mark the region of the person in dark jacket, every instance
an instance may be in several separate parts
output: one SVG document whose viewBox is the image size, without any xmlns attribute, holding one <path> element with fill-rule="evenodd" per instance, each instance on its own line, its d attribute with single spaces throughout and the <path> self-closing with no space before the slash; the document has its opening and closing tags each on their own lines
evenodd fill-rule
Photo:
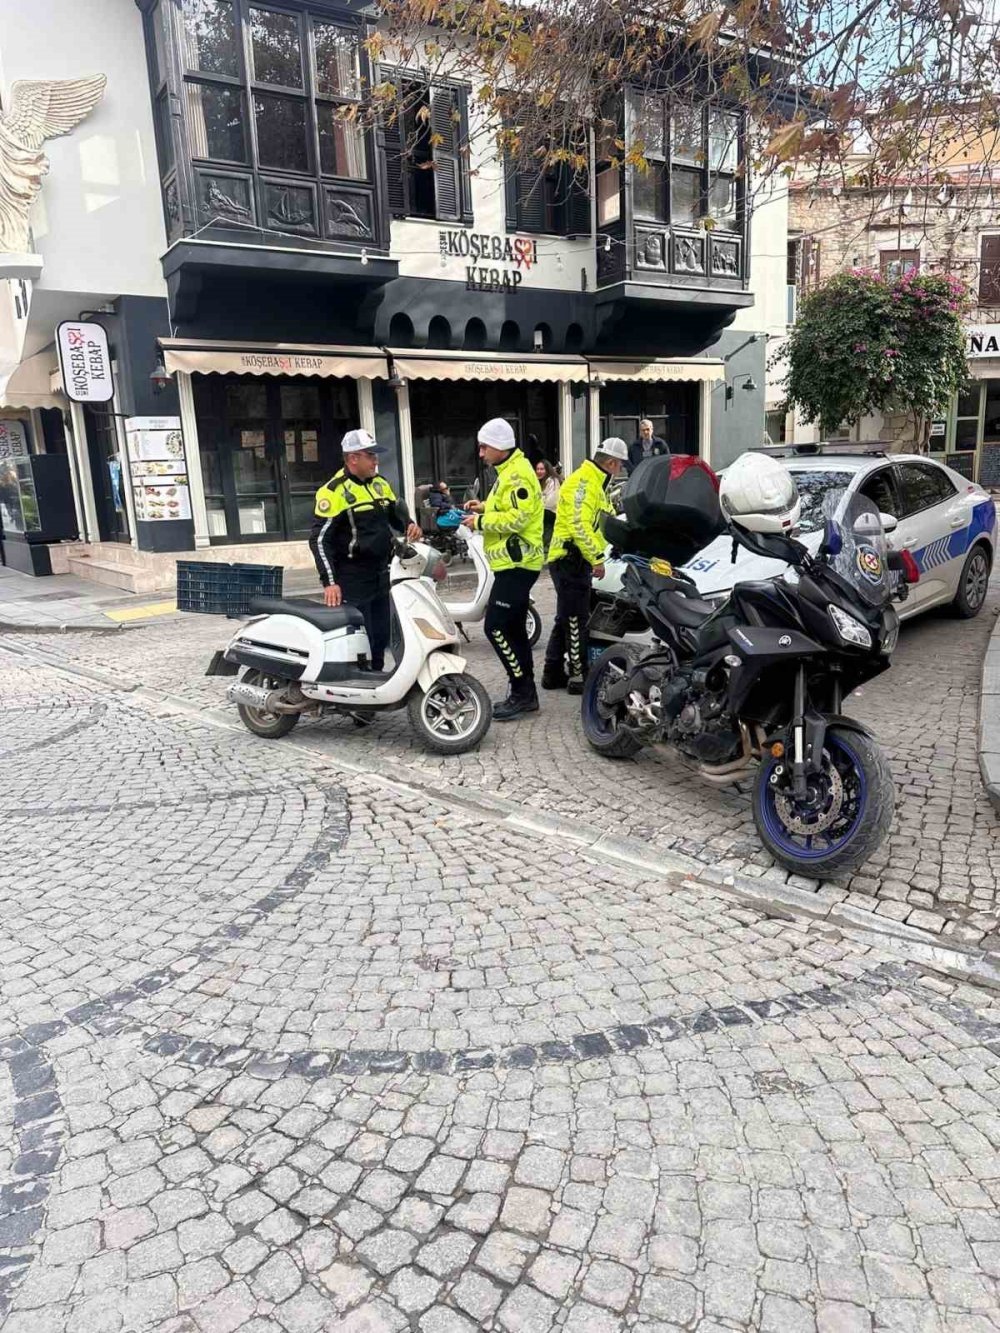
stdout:
<svg viewBox="0 0 1000 1333">
<path fill-rule="evenodd" d="M 324 605 L 334 608 L 344 603 L 357 607 L 363 613 L 369 640 L 372 670 L 382 671 L 390 633 L 389 565 L 392 557 L 392 533 L 404 534 L 409 542 L 422 540 L 421 529 L 411 521 L 404 502 L 398 501 L 388 481 L 378 474 L 378 455 L 386 451 L 365 430 L 351 430 L 342 440 L 344 467 L 318 489 L 309 543 L 324 590 Z"/>
<path fill-rule="evenodd" d="M 654 435 L 652 421 L 643 418 L 639 425 L 639 435 L 629 448 L 628 470 L 630 474 L 640 462 L 649 457 L 670 454 L 668 443 L 660 437 Z"/>
<path fill-rule="evenodd" d="M 457 506 L 446 481 L 440 481 L 428 492 L 427 501 L 430 508 L 435 511 L 435 516 L 438 517 L 443 513 Z"/>
</svg>

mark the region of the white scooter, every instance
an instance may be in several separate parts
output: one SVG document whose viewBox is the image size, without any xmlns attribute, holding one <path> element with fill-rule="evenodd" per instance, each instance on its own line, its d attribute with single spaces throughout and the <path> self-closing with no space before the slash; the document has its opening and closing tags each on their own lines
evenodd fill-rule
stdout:
<svg viewBox="0 0 1000 1333">
<path fill-rule="evenodd" d="M 306 601 L 259 599 L 251 603 L 252 618 L 236 632 L 226 649 L 215 654 L 206 675 L 242 675 L 226 692 L 247 729 L 269 740 L 287 735 L 304 713 L 336 712 L 366 724 L 376 713 L 406 707 L 412 727 L 427 747 L 443 754 L 462 754 L 477 747 L 491 726 L 491 699 L 481 683 L 466 672 L 466 660 L 451 650 L 460 641 L 457 628 L 433 586 L 446 572 L 439 553 L 423 543 L 398 542 L 390 570 L 390 598 L 403 643 L 391 671 L 369 670 L 370 646 L 361 611 L 346 604 L 334 609 Z"/>
<path fill-rule="evenodd" d="M 461 511 L 454 510 L 447 513 L 438 521 L 438 526 L 450 530 L 458 541 L 465 543 L 467 555 L 474 568 L 476 583 L 471 599 L 461 601 L 441 600 L 444 606 L 464 634 L 466 624 L 484 620 L 494 579 L 494 575 L 485 555 L 482 533 L 460 526 L 460 519 L 466 517 Z M 529 642 L 533 647 L 539 640 L 542 633 L 542 619 L 533 601 L 529 601 L 527 624 Z M 452 515 L 458 515 L 457 521 L 448 522 Z"/>
</svg>

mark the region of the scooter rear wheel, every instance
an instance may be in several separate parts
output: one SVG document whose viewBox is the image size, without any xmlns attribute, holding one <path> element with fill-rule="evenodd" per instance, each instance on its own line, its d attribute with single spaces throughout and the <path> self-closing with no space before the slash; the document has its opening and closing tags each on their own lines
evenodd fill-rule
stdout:
<svg viewBox="0 0 1000 1333">
<path fill-rule="evenodd" d="M 541 638 L 542 630 L 542 619 L 538 610 L 533 601 L 530 601 L 527 617 L 526 626 L 530 646 L 534 647 Z"/>
<path fill-rule="evenodd" d="M 252 733 L 265 739 L 279 739 L 287 734 L 298 724 L 300 713 L 282 714 L 274 714 L 240 703 L 236 707 L 241 720 Z M 241 679 L 242 683 L 276 689 L 280 688 L 288 682 L 276 677 L 268 676 L 256 669 L 248 669 Z"/>
<path fill-rule="evenodd" d="M 429 749 L 442 754 L 461 754 L 477 748 L 492 723 L 492 704 L 486 689 L 476 678 L 466 673 L 439 676 L 426 693 L 417 688 L 412 692 L 407 705 L 410 724 L 424 745 Z"/>
</svg>

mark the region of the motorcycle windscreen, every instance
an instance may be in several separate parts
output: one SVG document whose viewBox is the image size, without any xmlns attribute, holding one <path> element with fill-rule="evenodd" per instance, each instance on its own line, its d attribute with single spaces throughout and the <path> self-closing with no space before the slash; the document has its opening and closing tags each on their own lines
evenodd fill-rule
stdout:
<svg viewBox="0 0 1000 1333">
<path fill-rule="evenodd" d="M 881 606 L 889 600 L 891 589 L 888 565 L 888 549 L 879 511 L 872 501 L 859 493 L 836 490 L 827 493 L 823 501 L 823 511 L 827 526 L 823 549 L 828 563 L 841 578 L 852 586 L 865 602 L 873 606 Z"/>
</svg>

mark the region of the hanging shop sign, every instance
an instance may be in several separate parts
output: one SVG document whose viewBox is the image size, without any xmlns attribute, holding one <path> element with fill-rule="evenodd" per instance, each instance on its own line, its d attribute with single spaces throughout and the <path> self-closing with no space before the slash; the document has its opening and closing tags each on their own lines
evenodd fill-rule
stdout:
<svg viewBox="0 0 1000 1333">
<path fill-rule="evenodd" d="M 0 419 L 0 460 L 12 458 L 20 459 L 28 455 L 29 451 L 25 426 L 20 420 L 14 420 Z"/>
<path fill-rule="evenodd" d="M 110 401 L 114 394 L 111 360 L 106 330 L 97 323 L 78 321 L 64 321 L 58 325 L 56 335 L 63 385 L 67 396 L 73 401 L 84 403 L 102 403 Z"/>
<path fill-rule="evenodd" d="M 127 419 L 125 425 L 136 518 L 145 522 L 191 520 L 192 514 L 184 444 L 179 417 L 137 417 Z"/>
<path fill-rule="evenodd" d="M 968 358 L 991 357 L 1000 357 L 1000 323 L 968 327 L 966 335 L 966 353 Z"/>
<path fill-rule="evenodd" d="M 439 230 L 440 254 L 446 258 L 466 259 L 465 272 L 467 290 L 516 294 L 525 277 L 538 262 L 537 242 L 529 238 L 521 238 L 449 228 Z"/>
</svg>

